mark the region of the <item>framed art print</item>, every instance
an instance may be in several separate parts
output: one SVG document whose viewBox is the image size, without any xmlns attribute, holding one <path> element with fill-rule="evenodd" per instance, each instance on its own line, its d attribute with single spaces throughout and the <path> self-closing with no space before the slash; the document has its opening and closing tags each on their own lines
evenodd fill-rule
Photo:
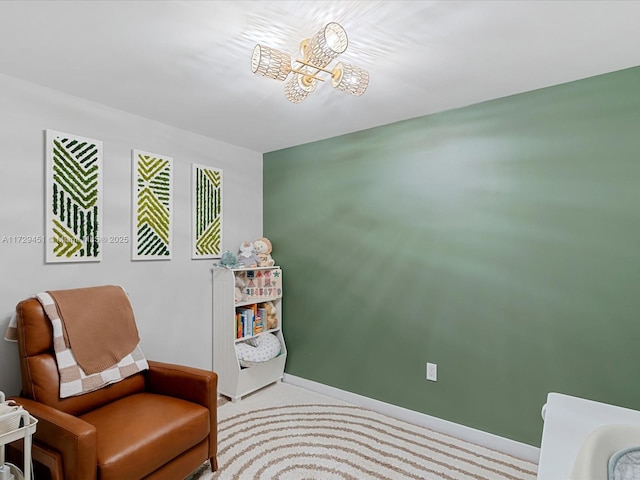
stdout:
<svg viewBox="0 0 640 480">
<path fill-rule="evenodd" d="M 134 149 L 132 153 L 132 182 L 133 188 L 132 211 L 132 260 L 152 260 L 171 259 L 173 246 L 172 232 L 173 214 L 173 159 L 170 157 Z"/>
<path fill-rule="evenodd" d="M 102 175 L 103 145 L 101 141 L 52 130 L 46 130 L 45 162 L 46 166 L 45 179 L 45 237 L 46 253 L 45 258 L 47 263 L 100 261 L 102 256 Z"/>
<path fill-rule="evenodd" d="M 222 236 L 222 170 L 203 165 L 192 163 L 192 259 L 209 258 L 219 258 L 221 254 Z"/>
</svg>

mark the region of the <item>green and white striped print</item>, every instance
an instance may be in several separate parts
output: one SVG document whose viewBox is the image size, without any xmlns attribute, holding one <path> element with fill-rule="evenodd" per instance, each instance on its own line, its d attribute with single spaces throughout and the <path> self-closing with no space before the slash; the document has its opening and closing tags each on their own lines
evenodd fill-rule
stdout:
<svg viewBox="0 0 640 480">
<path fill-rule="evenodd" d="M 192 183 L 193 233 L 192 258 L 216 258 L 220 256 L 222 241 L 222 170 L 209 167 L 202 165 L 192 164 Z"/>
<path fill-rule="evenodd" d="M 101 257 L 102 238 L 101 234 L 102 208 L 101 180 L 102 170 L 102 142 L 51 130 L 46 130 L 46 164 L 47 168 L 46 189 L 46 230 L 45 241 L 47 262 L 99 261 Z"/>
<path fill-rule="evenodd" d="M 137 260 L 170 259 L 172 255 L 172 232 L 173 158 L 133 149 L 134 219 L 133 232 L 132 259 Z"/>
</svg>

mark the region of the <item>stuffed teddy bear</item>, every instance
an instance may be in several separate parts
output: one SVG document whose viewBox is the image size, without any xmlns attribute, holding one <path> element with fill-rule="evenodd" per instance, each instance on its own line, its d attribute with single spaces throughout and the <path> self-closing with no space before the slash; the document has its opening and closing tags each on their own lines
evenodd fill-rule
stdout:
<svg viewBox="0 0 640 480">
<path fill-rule="evenodd" d="M 240 247 L 239 252 L 237 259 L 239 264 L 244 267 L 257 267 L 259 260 L 255 253 L 255 249 L 253 245 L 250 241 L 244 241 Z"/>
<path fill-rule="evenodd" d="M 277 310 L 273 302 L 265 302 L 263 305 L 267 312 L 265 324 L 265 329 L 269 330 L 277 328 L 278 324 L 277 314 Z"/>
<path fill-rule="evenodd" d="M 254 240 L 253 245 L 257 256 L 259 260 L 258 262 L 258 266 L 263 267 L 267 267 L 274 266 L 275 262 L 271 255 L 272 249 L 272 244 L 267 238 L 263 237 L 258 239 Z"/>
</svg>

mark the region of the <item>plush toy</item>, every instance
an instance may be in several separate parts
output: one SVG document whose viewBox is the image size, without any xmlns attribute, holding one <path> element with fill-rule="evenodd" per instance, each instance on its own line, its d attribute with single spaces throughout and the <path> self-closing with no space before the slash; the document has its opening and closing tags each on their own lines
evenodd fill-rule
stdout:
<svg viewBox="0 0 640 480">
<path fill-rule="evenodd" d="M 257 256 L 259 260 L 258 266 L 265 267 L 274 266 L 275 262 L 271 256 L 272 248 L 272 244 L 267 238 L 263 237 L 258 239 L 254 240 L 253 245 Z"/>
<path fill-rule="evenodd" d="M 267 330 L 276 329 L 278 325 L 277 313 L 276 315 L 277 310 L 273 302 L 265 302 L 263 305 L 267 312 L 265 324 Z"/>
<path fill-rule="evenodd" d="M 259 260 L 255 253 L 255 249 L 252 243 L 248 241 L 244 241 L 240 247 L 239 252 L 237 259 L 241 266 L 246 267 L 254 267 L 258 266 Z"/>
<path fill-rule="evenodd" d="M 244 296 L 243 292 L 244 288 L 246 285 L 246 283 L 242 277 L 238 275 L 235 275 L 235 288 L 234 295 L 236 304 L 242 301 L 243 301 Z"/>
<path fill-rule="evenodd" d="M 234 268 L 238 266 L 237 256 L 229 250 L 227 250 L 222 253 L 221 258 L 219 264 L 221 267 L 230 268 Z"/>
</svg>

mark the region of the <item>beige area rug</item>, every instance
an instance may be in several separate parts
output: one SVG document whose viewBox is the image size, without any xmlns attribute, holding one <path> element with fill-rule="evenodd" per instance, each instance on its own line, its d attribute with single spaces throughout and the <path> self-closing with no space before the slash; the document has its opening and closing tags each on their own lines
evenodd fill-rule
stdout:
<svg viewBox="0 0 640 480">
<path fill-rule="evenodd" d="M 191 478 L 195 480 L 373 480 L 378 479 L 401 480 L 408 479 L 431 480 L 535 480 L 538 465 L 512 456 L 421 427 L 410 424 L 345 402 L 306 391 L 290 385 L 279 383 L 236 403 L 226 402 L 219 407 L 219 471 L 214 474 L 206 470 L 201 470 Z"/>
</svg>

